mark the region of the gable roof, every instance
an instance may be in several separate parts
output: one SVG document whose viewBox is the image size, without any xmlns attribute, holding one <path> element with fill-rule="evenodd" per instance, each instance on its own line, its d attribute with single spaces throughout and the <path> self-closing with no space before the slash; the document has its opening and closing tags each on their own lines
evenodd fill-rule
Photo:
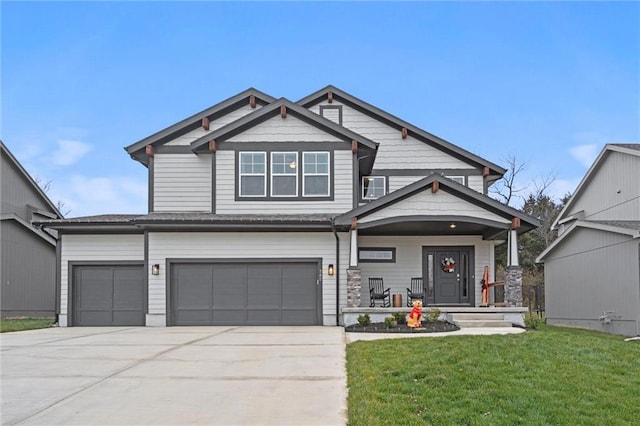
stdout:
<svg viewBox="0 0 640 426">
<path fill-rule="evenodd" d="M 58 218 L 63 218 L 62 214 L 55 205 L 44 192 L 36 182 L 13 155 L 10 151 L 0 139 L 0 151 L 2 152 L 2 156 L 7 158 L 11 164 L 15 165 L 14 166 L 22 176 L 33 188 L 39 197 L 51 210 Z"/>
<path fill-rule="evenodd" d="M 446 188 L 446 192 L 465 200 L 486 210 L 510 220 L 515 217 L 521 219 L 521 225 L 517 232 L 523 233 L 535 228 L 540 224 L 538 220 L 520 211 L 499 202 L 467 187 L 445 177 L 439 174 L 434 173 L 427 177 L 377 199 L 365 205 L 356 208 L 336 218 L 336 225 L 346 225 L 351 223 L 352 218 L 359 218 L 390 206 L 411 196 L 431 188 L 434 182 L 438 182 L 440 187 Z"/>
<path fill-rule="evenodd" d="M 545 258 L 570 235 L 574 233 L 576 228 L 583 228 L 592 229 L 626 235 L 630 236 L 632 238 L 640 238 L 640 221 L 604 221 L 582 220 L 576 220 L 570 224 L 568 228 L 545 249 L 536 259 L 536 263 L 543 263 Z"/>
<path fill-rule="evenodd" d="M 610 152 L 617 152 L 640 157 L 640 144 L 607 144 L 600 153 L 578 185 L 576 189 L 571 197 L 552 224 L 551 229 L 556 229 L 557 225 L 566 220 L 565 215 L 582 193 L 584 189 L 592 179 L 601 164 Z"/>
<path fill-rule="evenodd" d="M 329 85 L 296 102 L 302 106 L 308 108 L 326 99 L 329 92 L 331 92 L 334 99 L 384 123 L 399 130 L 403 128 L 407 128 L 410 135 L 423 142 L 442 150 L 455 157 L 465 162 L 474 164 L 480 168 L 489 167 L 490 171 L 490 176 L 493 176 L 497 179 L 506 173 L 507 170 L 495 164 L 417 127 L 387 112 L 351 95 L 332 85 Z"/>
<path fill-rule="evenodd" d="M 193 141 L 191 145 L 192 152 L 206 152 L 208 148 L 208 141 L 222 142 L 279 114 L 282 106 L 286 108 L 287 113 L 329 134 L 349 142 L 355 141 L 371 154 L 365 160 L 363 164 L 363 171 L 370 171 L 378 148 L 378 143 L 337 124 L 294 103 L 285 98 L 281 98 L 268 105 Z"/>
<path fill-rule="evenodd" d="M 242 92 L 195 114 L 147 137 L 135 143 L 124 148 L 134 159 L 146 165 L 149 162 L 144 152 L 146 145 L 161 145 L 201 126 L 201 120 L 206 117 L 213 120 L 229 113 L 247 104 L 250 97 L 254 96 L 257 104 L 266 105 L 274 101 L 276 99 L 254 88 L 250 88 Z"/>
</svg>

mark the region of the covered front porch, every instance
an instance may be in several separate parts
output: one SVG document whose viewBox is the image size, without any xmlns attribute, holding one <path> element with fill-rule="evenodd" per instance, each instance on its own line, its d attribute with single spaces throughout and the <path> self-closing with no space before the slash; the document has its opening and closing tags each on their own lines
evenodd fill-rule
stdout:
<svg viewBox="0 0 640 426">
<path fill-rule="evenodd" d="M 335 220 L 338 225 L 350 224 L 350 246 L 347 273 L 347 302 L 341 312 L 343 324 L 348 325 L 363 313 L 381 319 L 393 312 L 409 310 L 416 290 L 424 308 L 437 307 L 445 320 L 452 315 L 470 315 L 483 314 L 504 315 L 504 320 L 516 325 L 523 325 L 522 313 L 526 311 L 522 306 L 522 271 L 518 264 L 517 243 L 518 235 L 537 227 L 535 219 L 455 182 L 439 176 L 430 176 L 368 204 L 359 207 Z M 492 306 L 494 301 L 490 284 L 495 282 L 495 246 L 506 242 L 508 246 L 508 263 L 504 307 Z M 382 299 L 370 296 L 383 292 Z M 371 290 L 375 280 L 380 288 Z M 399 306 L 392 306 L 392 298 Z"/>
</svg>

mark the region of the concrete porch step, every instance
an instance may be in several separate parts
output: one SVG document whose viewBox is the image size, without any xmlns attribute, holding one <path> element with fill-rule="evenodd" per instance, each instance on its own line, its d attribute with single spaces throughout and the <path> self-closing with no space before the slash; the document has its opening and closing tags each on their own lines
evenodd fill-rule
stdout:
<svg viewBox="0 0 640 426">
<path fill-rule="evenodd" d="M 452 321 L 462 320 L 460 321 L 471 320 L 491 320 L 504 321 L 504 315 L 496 313 L 455 313 L 450 315 Z"/>
<path fill-rule="evenodd" d="M 500 320 L 453 320 L 452 322 L 461 328 L 470 328 L 477 327 L 475 328 L 481 327 L 485 328 L 504 327 L 512 327 L 512 323 L 510 321 Z"/>
</svg>

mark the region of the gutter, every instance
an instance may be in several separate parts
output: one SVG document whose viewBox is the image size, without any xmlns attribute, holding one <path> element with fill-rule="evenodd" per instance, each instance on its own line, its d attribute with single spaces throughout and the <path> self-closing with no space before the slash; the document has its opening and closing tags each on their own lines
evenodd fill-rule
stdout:
<svg viewBox="0 0 640 426">
<path fill-rule="evenodd" d="M 336 326 L 340 326 L 339 317 L 339 312 L 340 294 L 339 290 L 340 266 L 340 240 L 336 230 L 335 221 L 335 217 L 331 217 L 331 228 L 336 240 Z"/>
</svg>

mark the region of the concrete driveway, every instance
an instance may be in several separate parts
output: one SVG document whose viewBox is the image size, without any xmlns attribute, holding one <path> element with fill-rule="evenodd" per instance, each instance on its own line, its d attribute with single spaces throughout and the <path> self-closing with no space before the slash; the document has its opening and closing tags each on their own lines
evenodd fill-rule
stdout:
<svg viewBox="0 0 640 426">
<path fill-rule="evenodd" d="M 343 329 L 338 327 L 197 327 L 137 328 L 58 328 L 1 334 L 2 395 L 1 420 L 5 425 L 104 424 L 117 425 L 142 424 L 165 425 L 209 424 L 228 425 L 340 425 L 346 422 L 345 338 Z"/>
</svg>

